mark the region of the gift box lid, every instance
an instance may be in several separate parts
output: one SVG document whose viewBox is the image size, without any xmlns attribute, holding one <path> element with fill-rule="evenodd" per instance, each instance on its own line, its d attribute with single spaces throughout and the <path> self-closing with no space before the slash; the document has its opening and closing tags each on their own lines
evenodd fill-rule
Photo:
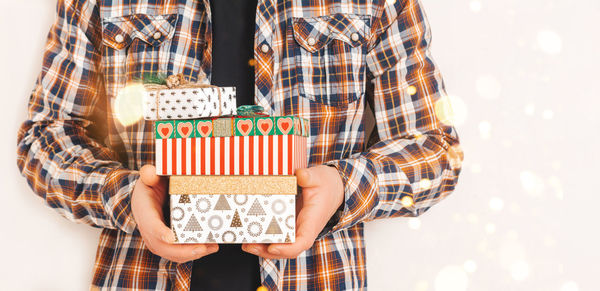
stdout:
<svg viewBox="0 0 600 291">
<path fill-rule="evenodd" d="M 217 194 L 222 195 L 297 195 L 297 181 L 295 176 L 171 176 L 169 180 L 169 194 L 174 195 L 213 195 Z"/>
</svg>

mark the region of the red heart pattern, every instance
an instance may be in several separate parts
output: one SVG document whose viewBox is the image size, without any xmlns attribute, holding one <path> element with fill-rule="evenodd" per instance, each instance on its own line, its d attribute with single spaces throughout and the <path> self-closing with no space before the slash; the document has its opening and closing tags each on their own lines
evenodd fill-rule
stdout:
<svg viewBox="0 0 600 291">
<path fill-rule="evenodd" d="M 270 132 L 273 126 L 273 122 L 272 119 L 259 119 L 257 122 L 257 127 L 262 135 L 268 135 Z"/>
<path fill-rule="evenodd" d="M 211 121 L 199 121 L 197 124 L 197 130 L 201 137 L 208 137 L 211 133 L 213 128 L 212 123 Z"/>
<path fill-rule="evenodd" d="M 182 138 L 186 138 L 190 136 L 192 134 L 193 130 L 193 126 L 191 122 L 179 122 L 177 125 L 177 130 L 179 134 Z"/>
<path fill-rule="evenodd" d="M 289 133 L 292 127 L 292 119 L 288 117 L 284 118 L 281 118 L 277 119 L 277 126 L 278 128 L 284 135 Z"/>
<path fill-rule="evenodd" d="M 241 120 L 237 121 L 237 128 L 240 133 L 244 136 L 248 136 L 252 128 L 252 120 Z"/>
<path fill-rule="evenodd" d="M 157 131 L 161 138 L 168 138 L 171 136 L 173 129 L 173 125 L 169 123 L 161 123 L 157 125 Z"/>
</svg>

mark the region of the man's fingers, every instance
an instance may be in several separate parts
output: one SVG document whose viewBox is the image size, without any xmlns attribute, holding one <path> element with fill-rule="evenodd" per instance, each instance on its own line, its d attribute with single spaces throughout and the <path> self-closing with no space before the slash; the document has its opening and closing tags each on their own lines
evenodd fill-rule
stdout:
<svg viewBox="0 0 600 291">
<path fill-rule="evenodd" d="M 163 216 L 161 207 L 156 200 L 150 197 L 150 188 L 144 185 L 138 185 L 145 189 L 138 189 L 138 193 L 135 193 L 134 201 L 135 205 L 132 206 L 134 213 L 134 217 L 139 228 L 142 234 L 149 234 L 155 239 L 162 241 L 166 243 L 171 243 L 175 241 L 175 237 L 171 229 L 166 226 L 163 220 Z"/>
<path fill-rule="evenodd" d="M 299 228 L 296 238 L 295 242 L 290 244 L 272 244 L 268 246 L 267 251 L 268 253 L 279 257 L 280 258 L 295 258 L 301 253 L 313 246 L 315 240 L 318 233 L 314 234 L 310 233 L 302 233 Z"/>
<path fill-rule="evenodd" d="M 292 244 L 244 244 L 242 247 L 243 250 L 249 253 L 268 259 L 295 258 L 301 253 L 310 248 L 314 242 L 308 242 L 305 240 L 298 240 Z"/>
<path fill-rule="evenodd" d="M 151 187 L 159 185 L 160 179 L 160 178 L 156 173 L 156 168 L 152 165 L 144 165 L 140 170 L 140 177 L 143 183 Z"/>
<path fill-rule="evenodd" d="M 217 244 L 173 244 L 165 244 L 161 243 L 156 245 L 152 251 L 156 254 L 164 258 L 178 263 L 182 263 L 201 258 L 210 254 L 217 252 L 219 248 Z"/>
<path fill-rule="evenodd" d="M 283 257 L 276 255 L 268 253 L 268 246 L 270 245 L 262 244 L 243 244 L 242 246 L 242 250 L 246 252 L 263 258 L 272 259 L 279 259 Z"/>
<path fill-rule="evenodd" d="M 304 168 L 296 170 L 296 174 L 298 185 L 301 187 L 314 187 L 319 185 L 320 183 L 320 178 L 318 174 L 317 176 L 317 171 L 313 168 Z"/>
<path fill-rule="evenodd" d="M 152 232 L 156 239 L 158 239 L 163 242 L 166 243 L 170 244 L 175 242 L 176 238 L 172 230 L 169 228 L 160 220 L 160 221 L 154 223 L 155 227 Z"/>
<path fill-rule="evenodd" d="M 303 205 L 303 207 L 297 217 L 297 229 L 295 242 L 291 244 L 273 244 L 268 247 L 268 252 L 272 254 L 279 255 L 283 257 L 295 257 L 312 246 L 318 234 L 325 224 L 324 218 L 315 214 L 322 213 L 321 209 L 324 205 L 315 204 L 308 202 Z"/>
</svg>

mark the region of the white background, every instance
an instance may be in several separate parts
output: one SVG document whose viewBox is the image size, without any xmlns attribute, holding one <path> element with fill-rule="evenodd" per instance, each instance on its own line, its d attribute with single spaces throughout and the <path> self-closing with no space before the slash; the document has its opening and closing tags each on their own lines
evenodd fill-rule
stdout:
<svg viewBox="0 0 600 291">
<path fill-rule="evenodd" d="M 425 0 L 425 5 L 433 30 L 433 53 L 445 77 L 448 92 L 459 102 L 454 103 L 457 125 L 466 156 L 458 188 L 450 197 L 417 219 L 396 219 L 371 222 L 367 225 L 367 260 L 370 290 L 425 290 L 448 291 L 479 290 L 554 290 L 558 291 L 599 290 L 600 244 L 597 209 L 599 203 L 598 174 L 600 137 L 598 73 L 600 63 L 599 32 L 600 1 L 594 0 L 566 1 L 517 0 Z M 55 1 L 44 0 L 0 1 L 1 62 L 0 79 L 3 136 L 0 141 L 0 181 L 3 191 L 0 197 L 0 219 L 2 223 L 0 282 L 2 290 L 85 290 L 89 286 L 99 230 L 69 222 L 44 205 L 29 189 L 16 167 L 16 132 L 25 115 L 27 100 L 41 65 L 41 57 L 48 29 L 54 18 Z"/>
</svg>

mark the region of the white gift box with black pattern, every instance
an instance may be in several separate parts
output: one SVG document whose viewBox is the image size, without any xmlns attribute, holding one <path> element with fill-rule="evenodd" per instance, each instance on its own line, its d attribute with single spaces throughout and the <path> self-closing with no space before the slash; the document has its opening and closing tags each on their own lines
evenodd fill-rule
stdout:
<svg viewBox="0 0 600 291">
<path fill-rule="evenodd" d="M 236 115 L 236 92 L 235 87 L 193 87 L 189 88 L 160 89 L 146 90 L 144 93 L 143 111 L 145 120 L 162 120 L 191 119 L 232 115 Z"/>
<path fill-rule="evenodd" d="M 295 241 L 296 205 L 297 184 L 295 176 L 171 176 L 169 189 L 170 197 L 170 217 L 171 227 L 179 243 L 291 243 Z"/>
<path fill-rule="evenodd" d="M 278 243 L 293 242 L 295 238 L 295 196 L 287 195 L 239 195 L 170 195 L 171 203 L 171 227 L 177 237 L 177 243 Z"/>
</svg>

